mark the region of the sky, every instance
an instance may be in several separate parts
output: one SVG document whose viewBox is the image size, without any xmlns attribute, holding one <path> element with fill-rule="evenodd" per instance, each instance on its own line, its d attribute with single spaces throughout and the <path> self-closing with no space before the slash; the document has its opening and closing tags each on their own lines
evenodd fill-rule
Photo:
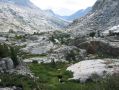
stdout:
<svg viewBox="0 0 119 90">
<path fill-rule="evenodd" d="M 61 15 L 62 16 L 68 16 L 72 14 L 81 9 L 86 9 L 88 7 L 93 6 L 96 1 L 97 0 L 31 0 L 34 4 L 43 10 L 51 9 L 52 10 L 57 14 Z"/>
</svg>

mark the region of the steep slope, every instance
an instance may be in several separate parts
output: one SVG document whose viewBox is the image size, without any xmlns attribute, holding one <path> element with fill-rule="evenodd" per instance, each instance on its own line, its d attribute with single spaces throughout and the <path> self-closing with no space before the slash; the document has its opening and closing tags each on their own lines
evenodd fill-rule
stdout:
<svg viewBox="0 0 119 90">
<path fill-rule="evenodd" d="M 35 31 L 46 31 L 55 30 L 59 30 L 65 27 L 68 23 L 65 21 L 59 18 L 57 18 L 54 16 L 53 16 L 46 14 L 46 13 L 35 6 L 28 0 L 0 0 L 0 31 L 7 31 L 11 30 L 18 31 L 23 31 L 31 33 Z M 59 21 L 59 22 L 56 21 L 60 20 Z"/>
<path fill-rule="evenodd" d="M 28 0 L 0 0 L 0 2 L 9 3 L 10 3 L 22 6 L 33 7 L 33 4 Z"/>
<path fill-rule="evenodd" d="M 93 8 L 89 7 L 88 8 L 80 10 L 73 14 L 69 16 L 61 16 L 61 18 L 71 21 L 72 21 L 86 15 L 90 10 L 91 12 L 91 9 Z"/>
<path fill-rule="evenodd" d="M 75 35 L 84 34 L 86 34 L 92 31 L 100 31 L 102 32 L 111 28 L 114 26 L 115 26 L 119 25 L 119 0 L 97 0 L 97 1 L 93 7 L 91 12 L 87 15 L 81 18 L 76 20 L 71 24 L 70 23 L 69 29 L 71 32 L 72 33 Z"/>
<path fill-rule="evenodd" d="M 50 17 L 49 20 L 53 22 L 58 26 L 62 28 L 68 25 L 69 25 L 70 22 L 62 18 L 57 16 L 52 10 L 49 9 L 47 10 L 42 11 L 44 12 L 45 16 Z"/>
</svg>

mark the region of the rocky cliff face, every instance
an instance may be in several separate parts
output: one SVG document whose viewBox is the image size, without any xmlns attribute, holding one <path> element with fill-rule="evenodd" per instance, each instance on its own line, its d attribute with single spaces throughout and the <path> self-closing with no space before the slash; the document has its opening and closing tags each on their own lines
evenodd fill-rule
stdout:
<svg viewBox="0 0 119 90">
<path fill-rule="evenodd" d="M 80 19 L 75 20 L 69 27 L 69 29 L 74 35 L 85 34 L 86 34 L 92 31 L 102 31 L 102 32 L 106 30 L 112 28 L 110 27 L 117 26 L 119 23 L 119 0 L 97 0 L 97 1 L 93 7 L 91 12 L 89 13 L 85 16 Z"/>
<path fill-rule="evenodd" d="M 0 0 L 0 2 L 7 3 L 15 4 L 20 6 L 31 7 L 32 8 L 36 6 L 32 5 L 34 4 L 29 1 L 31 0 Z"/>
<path fill-rule="evenodd" d="M 43 11 L 36 7 L 28 0 L 0 0 L 0 32 L 6 31 L 6 32 L 10 30 L 17 31 L 22 31 L 30 33 L 35 32 L 45 31 L 58 30 L 64 28 L 68 23 L 65 21 L 61 19 L 54 16 L 49 15 L 47 14 Z"/>
</svg>

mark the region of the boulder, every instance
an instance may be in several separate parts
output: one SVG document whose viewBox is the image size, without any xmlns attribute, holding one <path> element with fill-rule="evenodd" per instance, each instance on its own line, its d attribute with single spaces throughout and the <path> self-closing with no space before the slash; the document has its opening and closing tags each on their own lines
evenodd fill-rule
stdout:
<svg viewBox="0 0 119 90">
<path fill-rule="evenodd" d="M 7 58 L 9 57 L 5 58 L 4 58 L 0 60 L 0 72 L 8 71 L 14 68 L 14 65 L 12 60 L 10 59 L 12 58 Z"/>
<path fill-rule="evenodd" d="M 28 44 L 27 45 L 26 47 L 22 49 L 22 51 L 33 54 L 46 54 L 52 47 L 53 49 L 53 43 L 50 42 L 45 40 L 40 40 L 42 41 L 32 42 Z"/>
<path fill-rule="evenodd" d="M 6 68 L 5 61 L 0 60 L 0 72 L 4 72 L 4 71 Z"/>
<path fill-rule="evenodd" d="M 96 39 L 92 41 L 88 41 L 80 44 L 77 46 L 82 49 L 86 49 L 88 53 L 93 54 L 99 52 L 101 52 L 105 54 L 109 54 L 107 55 L 118 57 L 119 56 L 118 52 L 119 54 L 119 42 L 113 42 L 103 39 L 105 40 L 97 39 L 96 41 Z"/>
<path fill-rule="evenodd" d="M 5 61 L 6 67 L 8 70 L 15 68 L 14 67 L 13 60 L 11 58 L 7 57 L 8 58 L 3 58 L 2 61 Z"/>
<path fill-rule="evenodd" d="M 90 80 L 94 81 L 93 80 L 106 77 L 106 75 L 112 75 L 118 73 L 119 73 L 119 60 L 115 59 L 96 59 L 94 60 L 88 60 L 82 61 L 78 63 L 72 65 L 67 68 L 67 70 L 73 72 L 73 78 L 70 78 L 70 80 L 78 80 L 82 83 L 86 82 L 86 81 Z"/>
<path fill-rule="evenodd" d="M 61 59 L 66 60 L 66 57 L 69 57 L 73 55 L 76 61 L 84 60 L 87 53 L 86 50 L 82 49 L 80 49 L 74 46 L 69 46 L 63 45 L 59 48 L 54 50 L 53 53 L 58 59 Z"/>
</svg>

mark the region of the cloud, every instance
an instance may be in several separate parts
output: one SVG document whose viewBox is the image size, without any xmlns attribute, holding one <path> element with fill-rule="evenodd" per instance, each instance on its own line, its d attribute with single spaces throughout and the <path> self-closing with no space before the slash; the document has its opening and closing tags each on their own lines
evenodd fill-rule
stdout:
<svg viewBox="0 0 119 90">
<path fill-rule="evenodd" d="M 86 8 L 93 5 L 96 1 L 97 0 L 31 0 L 33 3 L 42 9 L 51 9 L 56 13 L 62 15 L 69 15 L 81 9 L 85 9 Z"/>
</svg>

